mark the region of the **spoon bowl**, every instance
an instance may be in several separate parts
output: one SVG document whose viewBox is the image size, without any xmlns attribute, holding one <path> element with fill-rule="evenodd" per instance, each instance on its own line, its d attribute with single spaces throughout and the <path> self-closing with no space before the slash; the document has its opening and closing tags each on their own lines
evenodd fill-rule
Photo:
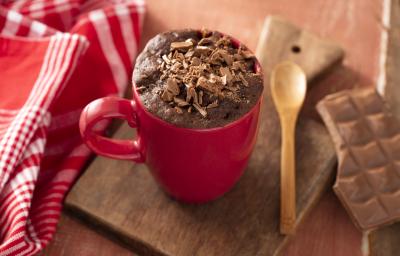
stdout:
<svg viewBox="0 0 400 256">
<path fill-rule="evenodd" d="M 292 62 L 287 61 L 279 64 L 275 67 L 272 73 L 271 78 L 271 87 L 272 91 L 273 99 L 278 111 L 282 110 L 286 111 L 290 109 L 300 109 L 304 101 L 306 93 L 306 77 L 303 71 L 299 66 Z"/>
</svg>

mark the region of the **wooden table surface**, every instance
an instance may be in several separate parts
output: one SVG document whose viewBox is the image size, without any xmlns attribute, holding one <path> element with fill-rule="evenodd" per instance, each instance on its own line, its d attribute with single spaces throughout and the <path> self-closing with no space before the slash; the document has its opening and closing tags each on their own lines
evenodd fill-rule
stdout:
<svg viewBox="0 0 400 256">
<path fill-rule="evenodd" d="M 169 29 L 191 27 L 198 28 L 205 27 L 226 32 L 239 39 L 254 50 L 266 15 L 279 15 L 312 32 L 337 42 L 346 50 L 346 57 L 344 61 L 344 68 L 335 72 L 317 85 L 318 94 L 326 94 L 334 90 L 323 85 L 327 83 L 347 87 L 351 84 L 358 86 L 375 86 L 380 73 L 380 47 L 383 28 L 381 21 L 384 0 L 259 0 L 251 1 L 229 0 L 214 1 L 208 0 L 199 1 L 193 0 L 171 0 L 167 1 L 147 0 L 147 15 L 144 20 L 142 45 L 157 33 Z M 360 255 L 361 234 L 354 226 L 332 191 L 328 191 L 319 203 L 306 219 L 287 248 L 286 255 L 311 256 L 315 255 L 334 256 Z M 40 255 L 136 255 L 115 241 L 96 232 L 96 228 L 71 217 L 67 213 L 63 213 L 59 225 L 58 230 L 53 240 Z"/>
</svg>

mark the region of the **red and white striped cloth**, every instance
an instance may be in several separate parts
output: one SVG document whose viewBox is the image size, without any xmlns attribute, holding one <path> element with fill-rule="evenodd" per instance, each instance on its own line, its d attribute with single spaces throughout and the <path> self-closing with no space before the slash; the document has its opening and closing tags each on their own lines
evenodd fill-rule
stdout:
<svg viewBox="0 0 400 256">
<path fill-rule="evenodd" d="M 64 196 L 81 170 L 90 153 L 80 138 L 78 127 L 78 118 L 83 107 L 95 98 L 113 94 L 121 95 L 129 83 L 133 62 L 137 54 L 144 12 L 144 2 L 137 0 L 34 0 L 0 1 L 0 255 L 32 255 L 41 250 L 53 236 L 60 213 Z"/>
</svg>

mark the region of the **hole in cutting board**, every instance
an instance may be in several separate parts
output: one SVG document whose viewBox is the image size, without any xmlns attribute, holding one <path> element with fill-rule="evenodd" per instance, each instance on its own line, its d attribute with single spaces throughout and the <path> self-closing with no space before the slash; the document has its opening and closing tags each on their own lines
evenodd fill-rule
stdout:
<svg viewBox="0 0 400 256">
<path fill-rule="evenodd" d="M 295 46 L 292 46 L 291 50 L 294 54 L 295 52 L 296 54 L 301 52 L 301 48 L 297 45 L 293 45 Z"/>
</svg>

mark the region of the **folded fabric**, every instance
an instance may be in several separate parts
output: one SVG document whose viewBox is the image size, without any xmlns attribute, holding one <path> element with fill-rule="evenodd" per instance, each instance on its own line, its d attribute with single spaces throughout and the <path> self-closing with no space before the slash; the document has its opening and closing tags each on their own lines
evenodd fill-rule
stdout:
<svg viewBox="0 0 400 256">
<path fill-rule="evenodd" d="M 21 0 L 17 1 L 2 1 L 0 8 L 0 255 L 33 255 L 42 249 L 51 239 L 55 231 L 62 207 L 63 198 L 82 169 L 90 153 L 80 138 L 78 126 L 79 115 L 84 106 L 95 98 L 116 94 L 122 95 L 128 84 L 137 52 L 144 12 L 144 5 L 143 1 L 113 0 L 59 0 L 55 1 L 35 0 Z"/>
</svg>

